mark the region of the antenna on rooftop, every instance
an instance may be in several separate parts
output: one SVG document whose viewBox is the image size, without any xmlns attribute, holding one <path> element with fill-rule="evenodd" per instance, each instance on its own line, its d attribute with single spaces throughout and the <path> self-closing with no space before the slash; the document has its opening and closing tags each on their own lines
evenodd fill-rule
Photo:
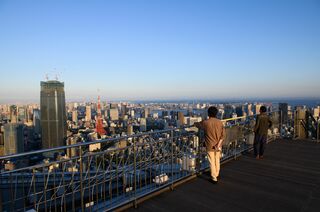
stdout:
<svg viewBox="0 0 320 212">
<path fill-rule="evenodd" d="M 45 75 L 45 80 L 48 81 L 49 80 L 49 76 L 47 72 Z"/>
</svg>

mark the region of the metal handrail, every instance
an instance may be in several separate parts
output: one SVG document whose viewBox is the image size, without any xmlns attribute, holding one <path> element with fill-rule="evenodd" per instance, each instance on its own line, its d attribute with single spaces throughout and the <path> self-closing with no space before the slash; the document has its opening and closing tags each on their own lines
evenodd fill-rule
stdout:
<svg viewBox="0 0 320 212">
<path fill-rule="evenodd" d="M 41 210 L 47 207 L 62 207 L 67 208 L 72 201 L 72 210 L 79 209 L 85 211 L 87 207 L 93 210 L 105 209 L 110 210 L 132 201 L 136 203 L 137 198 L 144 196 L 177 182 L 207 168 L 208 164 L 203 146 L 202 137 L 195 132 L 183 131 L 191 125 L 180 128 L 175 128 L 121 137 L 71 145 L 67 146 L 0 157 L 0 160 L 10 160 L 15 157 L 22 159 L 27 156 L 72 148 L 79 148 L 79 155 L 69 158 L 31 166 L 23 167 L 0 173 L 0 187 L 7 190 L 12 195 L 0 199 L 0 204 L 4 207 L 15 209 L 23 201 L 25 207 Z M 226 143 L 223 149 L 224 155 L 223 160 L 227 160 L 233 157 L 237 157 L 242 152 L 251 149 L 247 143 L 246 136 L 253 133 L 249 129 L 255 116 L 247 116 L 245 122 L 232 123 L 233 129 L 226 129 L 230 132 L 236 132 L 236 140 L 231 140 Z M 82 148 L 89 145 L 99 143 L 113 142 L 132 139 L 132 144 L 126 147 L 100 151 L 83 155 Z M 156 178 L 160 179 L 163 173 L 170 177 L 166 183 L 157 184 Z M 67 163 L 81 170 L 75 171 L 67 171 Z M 57 164 L 59 168 L 50 172 L 49 167 Z M 16 189 L 26 189 L 28 193 L 22 192 L 17 194 Z M 238 117 L 229 121 L 239 120 L 245 117 Z M 162 139 L 161 134 L 168 134 L 170 135 Z M 142 138 L 144 142 L 138 142 Z M 91 197 L 94 193 L 97 197 Z M 238 131 L 242 134 L 237 135 Z M 194 161 L 195 166 L 191 165 Z"/>
<path fill-rule="evenodd" d="M 191 126 L 177 127 L 169 129 L 162 130 L 158 130 L 130 135 L 123 136 L 115 138 L 109 138 L 105 139 L 97 140 L 69 145 L 59 147 L 55 147 L 48 149 L 37 150 L 33 151 L 15 154 L 6 155 L 4 156 L 0 156 L 0 160 L 4 160 L 16 157 L 23 157 L 32 155 L 62 150 L 73 148 L 90 145 L 100 143 L 112 142 L 122 140 L 127 140 L 125 139 L 140 137 L 155 134 L 163 133 L 167 133 L 173 131 L 186 129 L 192 127 L 193 127 L 193 125 Z M 232 118 L 224 119 L 220 120 L 223 122 L 234 121 L 245 118 L 247 119 L 252 118 L 254 118 L 258 115 L 252 115 L 248 116 L 244 116 Z M 272 112 L 268 112 L 267 114 L 278 112 L 279 111 L 274 111 Z"/>
</svg>

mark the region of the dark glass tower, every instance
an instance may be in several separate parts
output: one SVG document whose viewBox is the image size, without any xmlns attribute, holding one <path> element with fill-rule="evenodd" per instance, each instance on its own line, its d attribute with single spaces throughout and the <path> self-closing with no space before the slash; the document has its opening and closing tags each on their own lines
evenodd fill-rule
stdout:
<svg viewBox="0 0 320 212">
<path fill-rule="evenodd" d="M 41 108 L 41 118 L 42 140 L 42 148 L 44 149 L 62 146 L 65 145 L 66 132 L 67 132 L 66 118 L 65 99 L 64 84 L 65 83 L 53 80 L 49 80 L 51 81 L 41 82 L 40 106 Z"/>
<path fill-rule="evenodd" d="M 5 155 L 15 154 L 24 152 L 24 125 L 22 124 L 13 123 L 9 123 L 4 125 L 4 151 Z"/>
</svg>

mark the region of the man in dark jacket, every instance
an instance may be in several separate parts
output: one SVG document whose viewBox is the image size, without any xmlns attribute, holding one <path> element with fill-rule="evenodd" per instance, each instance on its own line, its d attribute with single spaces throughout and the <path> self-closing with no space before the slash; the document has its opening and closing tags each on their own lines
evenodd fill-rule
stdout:
<svg viewBox="0 0 320 212">
<path fill-rule="evenodd" d="M 267 110 L 265 106 L 261 106 L 260 109 L 260 115 L 257 116 L 256 124 L 254 130 L 255 134 L 254 145 L 254 155 L 256 158 L 257 159 L 262 159 L 264 154 L 265 148 L 267 141 L 268 129 L 272 126 L 272 122 L 269 117 L 266 113 Z"/>
</svg>

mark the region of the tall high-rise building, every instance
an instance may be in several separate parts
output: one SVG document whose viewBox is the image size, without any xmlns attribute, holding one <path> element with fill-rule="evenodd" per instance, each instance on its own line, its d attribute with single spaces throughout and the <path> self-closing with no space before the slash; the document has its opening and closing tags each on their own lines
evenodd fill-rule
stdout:
<svg viewBox="0 0 320 212">
<path fill-rule="evenodd" d="M 185 118 L 183 112 L 178 112 L 178 119 L 180 126 L 184 125 L 185 121 Z"/>
<path fill-rule="evenodd" d="M 232 106 L 233 105 L 225 105 L 224 109 L 224 113 L 223 118 L 224 119 L 232 118 L 232 115 L 234 110 Z"/>
<path fill-rule="evenodd" d="M 150 112 L 150 108 L 147 108 L 147 107 L 143 109 L 142 114 L 142 118 L 147 118 L 149 116 Z"/>
<path fill-rule="evenodd" d="M 255 110 L 256 114 L 260 114 L 260 109 L 262 105 L 260 104 L 256 104 L 255 106 Z"/>
<path fill-rule="evenodd" d="M 4 125 L 4 153 L 5 155 L 21 153 L 24 152 L 24 125 L 22 124 L 11 123 Z"/>
<path fill-rule="evenodd" d="M 67 150 L 67 154 L 69 158 L 76 157 L 74 156 L 78 156 L 78 152 L 77 150 L 79 149 L 75 148 L 70 148 L 68 149 Z M 67 137 L 66 144 L 67 145 L 73 145 L 77 143 L 77 137 L 69 137 L 68 139 Z"/>
<path fill-rule="evenodd" d="M 91 106 L 86 106 L 86 113 L 85 120 L 86 122 L 90 122 L 91 120 Z"/>
<path fill-rule="evenodd" d="M 307 110 L 305 107 L 297 106 L 294 113 L 295 113 L 294 116 L 294 137 L 302 139 L 307 138 L 308 134 L 308 132 L 303 123 L 307 122 L 306 121 L 306 116 Z"/>
<path fill-rule="evenodd" d="M 314 115 L 313 113 L 314 118 L 319 118 L 320 114 L 320 106 L 318 106 L 314 108 Z"/>
<path fill-rule="evenodd" d="M 65 140 L 67 133 L 66 117 L 65 94 L 64 87 L 64 83 L 54 80 L 49 80 L 51 81 L 41 82 L 41 90 L 40 99 L 41 117 L 42 139 L 42 148 L 50 148 L 62 146 L 65 144 Z"/>
<path fill-rule="evenodd" d="M 287 124 L 288 120 L 288 104 L 286 103 L 279 103 L 280 119 L 280 125 L 281 123 L 283 124 Z"/>
<path fill-rule="evenodd" d="M 29 106 L 26 108 L 26 121 L 28 122 L 32 122 L 33 120 L 33 108 Z"/>
<path fill-rule="evenodd" d="M 249 116 L 255 115 L 254 114 L 252 108 L 252 104 L 249 103 L 248 106 L 248 112 L 247 112 Z"/>
<path fill-rule="evenodd" d="M 35 131 L 35 133 L 40 134 L 41 132 L 41 114 L 39 109 L 34 109 L 33 112 L 33 124 Z"/>
<path fill-rule="evenodd" d="M 109 116 L 111 121 L 114 121 L 119 120 L 119 113 L 118 108 L 111 108 L 109 111 Z"/>
<path fill-rule="evenodd" d="M 77 124 L 78 122 L 78 114 L 77 110 L 73 110 L 75 111 L 72 111 L 72 121 Z"/>
<path fill-rule="evenodd" d="M 4 128 L 2 125 L 0 128 L 0 146 L 3 146 L 4 144 L 4 135 L 3 134 Z"/>
<path fill-rule="evenodd" d="M 141 132 L 145 132 L 147 130 L 147 126 L 146 119 L 145 118 L 141 118 L 140 121 L 140 130 Z"/>
<path fill-rule="evenodd" d="M 18 117 L 18 121 L 22 123 L 26 122 L 27 117 L 27 113 L 25 112 L 27 112 L 25 107 L 19 107 L 18 110 L 18 115 L 17 113 Z"/>
<path fill-rule="evenodd" d="M 244 115 L 244 108 L 241 104 L 240 106 L 238 105 L 235 110 L 235 111 L 237 115 L 237 117 L 240 117 Z"/>
<path fill-rule="evenodd" d="M 4 154 L 4 133 L 3 135 L 4 131 L 4 126 L 0 126 L 0 156 L 3 156 Z"/>
<path fill-rule="evenodd" d="M 130 111 L 130 115 L 133 119 L 135 117 L 135 113 L 134 109 L 131 109 Z"/>
<path fill-rule="evenodd" d="M 121 106 L 121 118 L 124 119 L 125 115 L 127 115 L 128 110 L 127 109 L 127 105 L 123 104 Z"/>
<path fill-rule="evenodd" d="M 127 127 L 127 135 L 132 135 L 133 133 L 133 127 L 130 123 Z"/>
<path fill-rule="evenodd" d="M 18 111 L 17 111 L 18 109 L 16 105 L 11 105 L 10 108 L 10 122 L 13 123 L 17 123 L 18 121 Z"/>
</svg>

